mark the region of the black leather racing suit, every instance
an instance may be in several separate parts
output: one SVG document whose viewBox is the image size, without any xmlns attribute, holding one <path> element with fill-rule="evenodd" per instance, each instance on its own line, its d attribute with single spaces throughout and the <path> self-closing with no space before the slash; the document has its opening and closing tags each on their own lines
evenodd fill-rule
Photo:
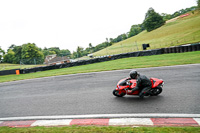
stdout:
<svg viewBox="0 0 200 133">
<path fill-rule="evenodd" d="M 144 75 L 138 75 L 137 79 L 137 83 L 136 87 L 132 89 L 132 92 L 135 92 L 133 91 L 140 89 L 138 88 L 142 88 L 142 90 L 139 95 L 145 94 L 147 92 L 151 89 L 152 84 L 149 78 L 148 78 Z"/>
</svg>

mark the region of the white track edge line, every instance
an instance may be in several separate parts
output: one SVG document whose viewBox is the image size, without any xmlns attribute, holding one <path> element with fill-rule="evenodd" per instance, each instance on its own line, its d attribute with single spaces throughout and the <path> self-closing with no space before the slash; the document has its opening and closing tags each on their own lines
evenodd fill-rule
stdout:
<svg viewBox="0 0 200 133">
<path fill-rule="evenodd" d="M 32 116 L 18 117 L 14 117 L 0 118 L 0 121 L 6 121 L 23 120 L 50 120 L 67 119 L 78 119 L 99 118 L 200 118 L 200 114 L 163 114 L 159 113 L 159 114 L 150 113 L 150 114 L 145 113 L 143 114 L 139 113 L 137 114 L 102 114 L 84 115 L 66 115 L 48 116 Z"/>
</svg>

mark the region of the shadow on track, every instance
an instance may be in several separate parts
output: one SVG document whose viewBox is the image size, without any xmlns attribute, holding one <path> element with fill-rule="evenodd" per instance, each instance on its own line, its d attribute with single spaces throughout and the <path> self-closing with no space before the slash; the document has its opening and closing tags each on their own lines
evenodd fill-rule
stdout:
<svg viewBox="0 0 200 133">
<path fill-rule="evenodd" d="M 139 103 L 143 103 L 143 102 L 147 103 L 151 102 L 152 103 L 156 103 L 161 101 L 165 98 L 164 97 L 160 95 L 158 96 L 146 96 L 143 98 L 138 97 L 140 96 L 131 96 L 119 97 L 115 97 L 114 100 L 116 100 L 117 102 L 126 103 L 130 103 L 128 104 L 132 103 L 136 103 L 135 102 Z"/>
</svg>

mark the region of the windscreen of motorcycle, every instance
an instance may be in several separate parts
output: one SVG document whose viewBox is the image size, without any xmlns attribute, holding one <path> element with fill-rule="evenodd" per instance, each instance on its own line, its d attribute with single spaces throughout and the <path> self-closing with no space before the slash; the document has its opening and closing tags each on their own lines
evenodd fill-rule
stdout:
<svg viewBox="0 0 200 133">
<path fill-rule="evenodd" d="M 126 86 L 127 84 L 126 85 L 126 80 L 124 80 L 120 82 L 119 85 L 122 86 Z"/>
</svg>

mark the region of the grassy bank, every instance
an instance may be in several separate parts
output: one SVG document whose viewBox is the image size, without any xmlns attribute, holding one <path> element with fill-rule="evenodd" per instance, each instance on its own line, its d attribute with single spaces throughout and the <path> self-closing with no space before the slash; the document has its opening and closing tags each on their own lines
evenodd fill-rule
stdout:
<svg viewBox="0 0 200 133">
<path fill-rule="evenodd" d="M 115 70 L 124 69 L 143 68 L 151 67 L 170 66 L 174 65 L 191 64 L 200 63 L 200 51 L 197 51 L 193 52 L 181 53 L 175 54 L 177 53 L 169 54 L 158 55 L 139 57 L 134 57 L 121 59 L 110 61 L 92 64 L 79 66 L 66 68 L 52 70 L 39 72 L 26 74 L 14 75 L 10 75 L 0 76 L 0 82 L 5 82 L 19 80 L 36 78 L 53 76 L 62 75 L 72 74 L 81 73 L 95 72 L 104 71 Z"/>
<path fill-rule="evenodd" d="M 80 126 L 69 126 L 67 127 L 41 127 L 23 128 L 14 128 L 4 127 L 0 127 L 0 132 L 5 133 L 27 133 L 39 133 L 43 132 L 48 133 L 75 133 L 73 132 L 80 133 L 86 133 L 90 132 L 95 133 L 117 133 L 199 133 L 200 131 L 200 127 L 139 127 L 135 128 L 131 127 L 104 127 L 86 126 L 88 127 Z"/>
<path fill-rule="evenodd" d="M 94 53 L 94 56 L 110 55 L 115 54 L 130 52 L 135 51 L 141 51 L 142 49 L 142 44 L 150 43 L 150 48 L 147 49 L 151 49 L 162 48 L 166 47 L 175 46 L 183 44 L 198 42 L 200 42 L 200 12 L 195 12 L 195 14 L 190 13 L 190 15 L 186 17 L 177 19 L 177 20 L 166 24 L 163 26 L 157 29 L 150 32 L 144 31 L 137 35 L 125 40 L 118 43 L 116 43 L 111 46 Z"/>
</svg>

